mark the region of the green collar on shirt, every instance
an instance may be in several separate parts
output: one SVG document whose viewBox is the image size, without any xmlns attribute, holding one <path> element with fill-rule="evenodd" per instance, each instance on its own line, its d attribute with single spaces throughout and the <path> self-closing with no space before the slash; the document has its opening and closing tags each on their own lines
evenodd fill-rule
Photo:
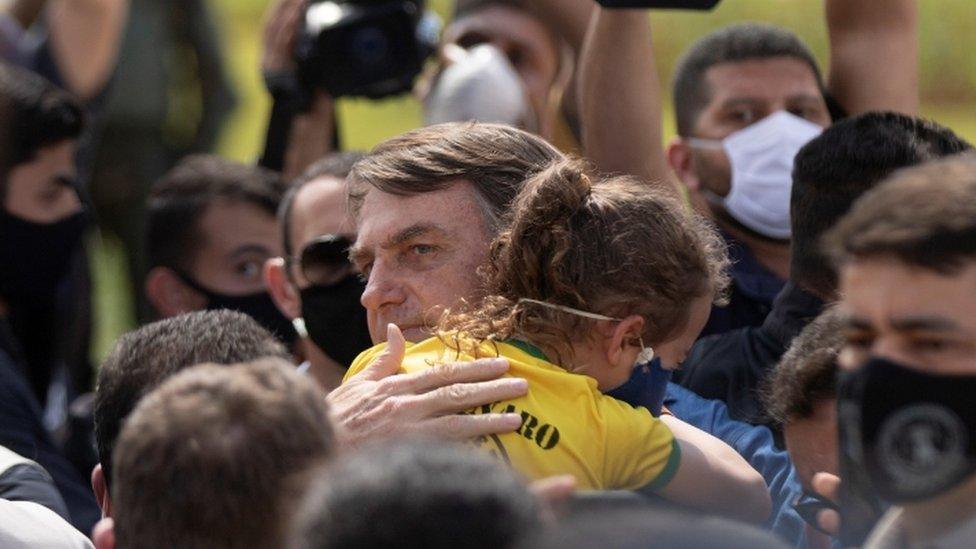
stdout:
<svg viewBox="0 0 976 549">
<path fill-rule="evenodd" d="M 549 361 L 545 354 L 536 346 L 526 341 L 512 338 L 502 342 L 513 346 L 533 357 L 548 362 Z"/>
</svg>

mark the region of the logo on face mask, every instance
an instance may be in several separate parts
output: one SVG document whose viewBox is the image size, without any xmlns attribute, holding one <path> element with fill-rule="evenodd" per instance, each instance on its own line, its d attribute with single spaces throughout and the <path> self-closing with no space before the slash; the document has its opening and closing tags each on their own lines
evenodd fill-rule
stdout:
<svg viewBox="0 0 976 549">
<path fill-rule="evenodd" d="M 429 125 L 450 122 L 473 120 L 506 124 L 533 131 L 537 125 L 533 120 L 532 111 L 520 78 L 505 55 L 493 45 L 482 44 L 467 50 L 453 45 L 446 51 L 453 61 L 442 70 L 425 101 L 425 122 Z"/>
<path fill-rule="evenodd" d="M 874 358 L 855 371 L 842 374 L 840 379 L 838 412 L 840 421 L 853 427 L 851 439 L 844 442 L 854 447 L 851 455 L 856 456 L 880 496 L 892 502 L 905 502 L 931 498 L 956 486 L 976 473 L 976 410 L 972 405 L 972 396 L 976 390 L 976 375 L 940 375 L 925 373 L 884 359 Z"/>
<path fill-rule="evenodd" d="M 693 147 L 711 149 L 723 149 L 729 158 L 732 174 L 729 194 L 723 198 L 708 192 L 710 200 L 720 203 L 733 218 L 747 228 L 769 238 L 786 239 L 791 237 L 790 214 L 793 160 L 800 149 L 823 131 L 822 127 L 785 111 L 779 111 L 743 129 L 733 133 L 723 140 L 688 138 L 687 142 Z"/>
</svg>

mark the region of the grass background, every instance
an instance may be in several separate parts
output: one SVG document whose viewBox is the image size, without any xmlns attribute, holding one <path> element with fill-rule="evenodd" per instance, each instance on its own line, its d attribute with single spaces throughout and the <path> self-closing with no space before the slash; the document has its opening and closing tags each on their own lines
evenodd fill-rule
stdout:
<svg viewBox="0 0 976 549">
<path fill-rule="evenodd" d="M 972 56 L 976 48 L 976 23 L 972 0 L 924 0 L 919 2 L 920 24 L 919 41 L 922 114 L 950 127 L 972 142 L 976 142 L 976 64 Z M 270 0 L 208 0 L 218 22 L 221 41 L 230 78 L 238 94 L 238 105 L 227 122 L 217 147 L 218 153 L 244 161 L 253 160 L 259 154 L 270 105 L 258 73 L 262 16 Z M 822 0 L 725 0 L 712 12 L 659 12 L 651 15 L 660 74 L 669 76 L 680 53 L 697 38 L 718 27 L 735 22 L 752 20 L 777 24 L 794 31 L 810 46 L 826 71 L 828 49 Z M 125 265 L 117 244 L 109 240 L 98 240 L 93 247 L 93 276 L 95 287 L 95 332 L 92 353 L 96 364 L 105 355 L 117 336 L 133 326 L 130 292 L 124 274 Z M 339 102 L 338 109 L 345 148 L 366 149 L 382 140 L 418 126 L 421 120 L 420 105 L 409 96 L 379 101 L 348 99 Z M 430 4 L 446 21 L 449 17 L 453 0 L 430 0 Z M 668 110 L 671 101 L 665 101 L 666 139 L 674 135 L 673 118 Z M 875 0 L 881 10 L 886 0 Z"/>
</svg>

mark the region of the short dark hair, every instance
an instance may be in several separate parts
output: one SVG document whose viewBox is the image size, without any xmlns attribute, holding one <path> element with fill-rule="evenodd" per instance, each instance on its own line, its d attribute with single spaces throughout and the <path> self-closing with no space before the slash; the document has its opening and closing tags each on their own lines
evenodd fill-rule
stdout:
<svg viewBox="0 0 976 549">
<path fill-rule="evenodd" d="M 94 407 L 95 434 L 99 457 L 108 482 L 111 478 L 112 452 L 123 422 L 143 396 L 176 372 L 200 363 L 234 364 L 268 356 L 289 359 L 289 354 L 274 336 L 245 314 L 227 310 L 192 312 L 151 323 L 121 336 L 99 369 L 96 385 Z"/>
<path fill-rule="evenodd" d="M 786 424 L 799 419 L 809 418 L 814 413 L 814 407 L 818 402 L 835 397 L 836 389 L 837 357 L 844 343 L 841 314 L 834 308 L 829 308 L 804 328 L 791 343 L 789 348 L 764 382 L 764 387 L 761 391 L 766 413 L 772 419 L 780 424 Z"/>
<path fill-rule="evenodd" d="M 175 375 L 143 399 L 125 423 L 117 444 L 113 490 L 115 531 L 120 547 L 167 548 L 213 548 L 278 547 L 284 542 L 295 501 L 302 496 L 297 479 L 331 455 L 335 444 L 324 395 L 310 379 L 297 373 L 287 361 L 271 358 L 233 366 L 199 365 Z"/>
<path fill-rule="evenodd" d="M 787 546 L 772 534 L 750 525 L 713 516 L 702 516 L 691 512 L 657 506 L 650 508 L 636 506 L 602 509 L 595 512 L 575 513 L 564 518 L 558 526 L 541 531 L 518 545 L 518 549 L 588 549 L 594 547 L 605 549 L 643 549 L 649 547 L 676 548 L 707 547 L 719 547 L 731 549 L 782 549 Z"/>
<path fill-rule="evenodd" d="M 460 122 L 435 125 L 408 132 L 378 145 L 362 160 L 355 165 L 349 176 L 349 198 L 353 213 L 357 214 L 370 188 L 403 197 L 444 190 L 462 179 L 474 186 L 488 230 L 495 234 L 502 229 L 509 207 L 527 179 L 545 168 L 552 162 L 563 158 L 562 154 L 542 138 L 509 126 L 475 122 Z"/>
<path fill-rule="evenodd" d="M 840 267 L 848 261 L 875 258 L 891 258 L 908 265 L 947 275 L 954 274 L 976 259 L 976 154 L 967 153 L 956 157 L 934 161 L 898 172 L 888 180 L 859 199 L 848 214 L 825 237 L 825 243 L 830 255 Z"/>
<path fill-rule="evenodd" d="M 819 86 L 823 87 L 821 74 L 814 56 L 806 45 L 792 32 L 772 25 L 753 23 L 743 23 L 724 27 L 710 33 L 696 41 L 681 57 L 675 70 L 673 85 L 673 98 L 678 134 L 684 136 L 691 136 L 701 111 L 709 104 L 711 94 L 706 81 L 706 73 L 711 67 L 721 64 L 779 57 L 791 57 L 808 65 L 813 73 Z"/>
<path fill-rule="evenodd" d="M 820 239 L 850 208 L 856 199 L 898 169 L 968 150 L 973 148 L 949 129 L 927 120 L 890 112 L 871 112 L 838 122 L 830 127 L 800 150 L 794 161 L 791 213 L 792 235 L 791 248 L 791 278 L 806 288 L 828 297 L 834 294 L 837 285 L 836 276 L 828 259 L 821 253 Z"/>
<path fill-rule="evenodd" d="M 490 457 L 470 449 L 433 442 L 412 441 L 368 446 L 352 454 L 346 454 L 325 471 L 309 492 L 295 528 L 292 548 L 300 549 L 409 547 L 487 549 L 511 547 L 519 538 L 540 525 L 540 511 L 537 501 L 511 469 Z"/>
<path fill-rule="evenodd" d="M 199 230 L 199 221 L 209 206 L 220 200 L 256 205 L 274 217 L 287 185 L 276 172 L 211 155 L 194 155 L 185 158 L 153 185 L 149 195 L 146 233 L 147 237 L 147 257 L 149 267 L 163 266 L 188 270 L 201 244 L 202 236 Z"/>
<path fill-rule="evenodd" d="M 0 104 L 3 110 L 3 119 L 0 123 L 0 142 L 5 147 L 0 164 L 0 205 L 5 201 L 6 181 L 10 170 L 15 166 L 32 160 L 39 149 L 58 144 L 64 141 L 77 139 L 81 135 L 84 125 L 84 115 L 80 104 L 67 92 L 60 89 L 39 75 L 28 70 L 0 61 Z"/>
<path fill-rule="evenodd" d="M 281 229 L 284 253 L 287 257 L 294 253 L 290 232 L 293 206 L 296 196 L 308 183 L 324 177 L 331 177 L 345 180 L 356 163 L 364 157 L 365 153 L 358 151 L 347 151 L 331 153 L 311 164 L 288 188 L 280 202 L 277 213 L 277 217 Z"/>
</svg>

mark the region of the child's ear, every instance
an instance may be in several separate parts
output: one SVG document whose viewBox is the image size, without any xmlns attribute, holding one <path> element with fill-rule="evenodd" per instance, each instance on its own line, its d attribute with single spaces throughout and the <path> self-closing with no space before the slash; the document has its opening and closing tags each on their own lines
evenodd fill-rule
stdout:
<svg viewBox="0 0 976 549">
<path fill-rule="evenodd" d="M 613 366 L 620 365 L 629 368 L 633 366 L 633 359 L 640 352 L 639 343 L 634 343 L 640 340 L 644 325 L 644 318 L 638 315 L 630 315 L 618 323 L 607 341 L 606 356 L 608 363 Z"/>
</svg>

